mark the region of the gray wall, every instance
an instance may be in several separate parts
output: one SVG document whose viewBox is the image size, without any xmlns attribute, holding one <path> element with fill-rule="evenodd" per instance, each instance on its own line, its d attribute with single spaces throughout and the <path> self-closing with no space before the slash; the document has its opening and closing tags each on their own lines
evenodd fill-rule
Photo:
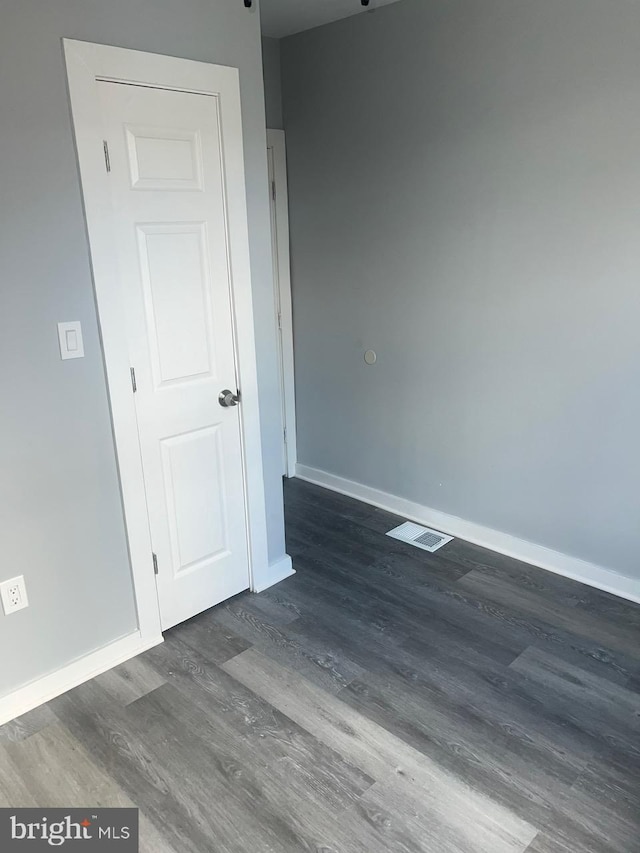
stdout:
<svg viewBox="0 0 640 853">
<path fill-rule="evenodd" d="M 283 129 L 281 81 L 280 58 L 280 39 L 262 37 L 264 86 L 265 92 L 266 126 L 271 129 Z"/>
<path fill-rule="evenodd" d="M 283 95 L 288 154 L 300 461 L 636 577 L 640 577 L 640 284 L 640 4 L 626 0 L 407 0 L 282 41 Z M 366 367 L 362 354 L 369 346 L 378 352 L 378 364 Z"/>
<path fill-rule="evenodd" d="M 65 36 L 240 67 L 252 266 L 267 489 L 270 558 L 273 562 L 284 554 L 280 466 L 278 391 L 271 272 L 264 108 L 258 11 L 249 12 L 236 0 L 62 0 L 1 0 L 0 19 L 1 212 L 0 245 L 0 324 L 2 411 L 0 418 L 0 580 L 24 573 L 30 600 L 30 609 L 6 617 L 0 613 L 0 695 L 135 629 L 136 620 L 83 219 L 60 38 Z M 59 357 L 56 333 L 57 320 L 82 320 L 87 358 L 63 363 Z"/>
</svg>

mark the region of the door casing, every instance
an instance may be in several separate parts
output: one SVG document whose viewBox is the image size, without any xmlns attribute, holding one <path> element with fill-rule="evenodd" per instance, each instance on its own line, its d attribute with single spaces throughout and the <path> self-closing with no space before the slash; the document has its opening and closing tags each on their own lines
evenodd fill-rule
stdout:
<svg viewBox="0 0 640 853">
<path fill-rule="evenodd" d="M 267 149 L 271 159 L 273 185 L 271 189 L 272 241 L 274 280 L 274 294 L 276 302 L 276 331 L 279 338 L 279 363 L 283 416 L 283 427 L 286 431 L 285 454 L 286 477 L 295 477 L 297 458 L 297 434 L 296 429 L 293 329 L 291 287 L 288 196 L 285 137 L 285 131 L 277 129 L 267 129 Z"/>
<path fill-rule="evenodd" d="M 96 299 L 105 366 L 140 634 L 143 640 L 159 636 L 161 632 L 143 475 L 125 331 L 124 308 L 120 290 L 112 222 L 113 212 L 103 147 L 102 123 L 96 82 L 106 81 L 222 96 L 225 123 L 236 139 L 242 139 L 238 69 L 167 56 L 73 40 L 63 39 L 78 161 L 82 185 Z M 238 192 L 227 194 L 230 248 L 233 259 L 232 299 L 236 357 L 242 397 L 240 416 L 250 578 L 251 588 L 255 589 L 255 577 L 265 573 L 268 566 L 267 537 L 250 269 L 243 150 L 241 144 L 224 148 L 226 170 Z M 224 91 L 237 97 L 224 99 Z"/>
</svg>

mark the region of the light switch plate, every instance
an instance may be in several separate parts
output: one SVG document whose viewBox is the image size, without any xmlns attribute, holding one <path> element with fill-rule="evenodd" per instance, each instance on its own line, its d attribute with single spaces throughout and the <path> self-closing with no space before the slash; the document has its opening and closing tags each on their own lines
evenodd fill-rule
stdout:
<svg viewBox="0 0 640 853">
<path fill-rule="evenodd" d="M 58 323 L 58 331 L 61 359 L 65 360 L 84 357 L 84 350 L 81 326 L 80 321 Z"/>
</svg>

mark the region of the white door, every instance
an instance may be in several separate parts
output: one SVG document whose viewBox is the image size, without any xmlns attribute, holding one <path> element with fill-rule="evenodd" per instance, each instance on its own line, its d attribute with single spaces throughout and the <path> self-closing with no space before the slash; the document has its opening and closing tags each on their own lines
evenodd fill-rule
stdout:
<svg viewBox="0 0 640 853">
<path fill-rule="evenodd" d="M 98 82 L 107 143 L 119 273 L 124 296 L 127 344 L 135 387 L 135 403 L 151 539 L 157 565 L 157 587 L 163 630 L 168 628 L 249 587 L 249 574 L 242 449 L 238 405 L 222 406 L 218 400 L 221 390 L 238 391 L 230 285 L 231 270 L 223 146 L 235 144 L 226 135 L 218 97 L 121 83 Z"/>
</svg>

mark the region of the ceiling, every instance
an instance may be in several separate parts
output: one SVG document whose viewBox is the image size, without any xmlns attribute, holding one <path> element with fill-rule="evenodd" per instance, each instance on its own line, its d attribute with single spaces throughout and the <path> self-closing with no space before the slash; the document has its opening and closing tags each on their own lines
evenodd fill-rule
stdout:
<svg viewBox="0 0 640 853">
<path fill-rule="evenodd" d="M 262 35 L 278 38 L 293 34 L 356 14 L 370 12 L 376 8 L 399 0 L 370 0 L 369 7 L 362 7 L 360 0 L 260 0 Z"/>
</svg>

